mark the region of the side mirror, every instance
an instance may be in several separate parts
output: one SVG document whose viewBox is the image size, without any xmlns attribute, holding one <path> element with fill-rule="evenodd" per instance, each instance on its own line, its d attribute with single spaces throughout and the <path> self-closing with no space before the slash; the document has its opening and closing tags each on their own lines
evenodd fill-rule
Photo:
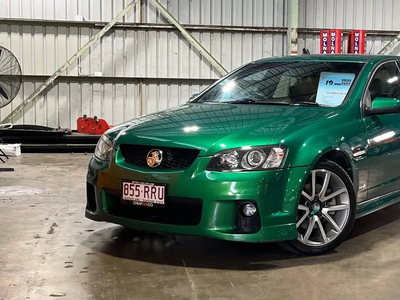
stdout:
<svg viewBox="0 0 400 300">
<path fill-rule="evenodd" d="M 393 113 L 400 113 L 400 100 L 394 98 L 376 97 L 372 102 L 372 108 L 367 109 L 367 115 L 371 116 L 372 115 L 390 114 Z"/>
<path fill-rule="evenodd" d="M 196 93 L 192 95 L 189 99 L 189 101 L 190 101 L 197 97 L 200 93 Z"/>
</svg>

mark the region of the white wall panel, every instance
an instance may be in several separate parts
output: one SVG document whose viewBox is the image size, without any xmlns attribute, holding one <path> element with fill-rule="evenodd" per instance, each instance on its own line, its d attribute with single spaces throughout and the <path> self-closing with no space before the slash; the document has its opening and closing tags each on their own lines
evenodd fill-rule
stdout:
<svg viewBox="0 0 400 300">
<path fill-rule="evenodd" d="M 187 24 L 216 25 L 253 26 L 285 26 L 286 6 L 286 0 L 163 0 L 159 1 L 182 23 Z M 0 17 L 57 20 L 74 20 L 77 15 L 81 15 L 88 21 L 101 21 L 108 22 L 132 0 L 11 0 L 0 0 Z M 165 20 L 150 2 L 149 0 L 142 0 L 143 22 L 152 23 L 165 23 Z M 122 22 L 136 22 L 138 15 L 137 5 L 123 18 Z"/>
<path fill-rule="evenodd" d="M 274 26 L 286 26 L 287 0 L 161 0 L 162 4 L 183 24 L 253 26 L 269 27 Z M 299 17 L 300 27 L 317 28 L 343 28 L 347 29 L 358 28 L 384 30 L 397 30 L 400 26 L 400 1 L 391 0 L 299 0 L 300 17 Z M 0 0 L 0 17 L 13 18 L 25 18 L 55 20 L 74 20 L 76 15 L 82 15 L 87 21 L 108 21 L 132 0 Z M 166 23 L 166 21 L 148 0 L 142 0 L 143 23 Z M 123 22 L 137 22 L 138 9 L 135 7 L 124 17 Z"/>
<path fill-rule="evenodd" d="M 96 72 L 102 72 L 104 76 L 153 77 L 168 78 L 219 78 L 220 74 L 199 53 L 193 46 L 176 31 L 139 30 L 135 31 L 118 28 L 105 36 L 91 47 L 82 57 L 68 68 L 65 75 L 92 75 Z M 89 40 L 89 39 L 100 30 L 69 27 L 0 25 L 0 45 L 7 48 L 16 55 L 22 66 L 24 75 L 51 75 Z M 284 46 L 285 40 L 281 34 L 213 32 L 194 32 L 193 34 L 227 70 L 232 70 L 241 65 L 257 59 L 284 54 Z"/>
<path fill-rule="evenodd" d="M 400 27 L 400 1 L 394 0 L 305 0 L 299 0 L 299 8 L 300 12 L 299 19 L 299 26 L 310 28 L 332 28 L 355 29 L 378 30 L 398 30 Z"/>
<path fill-rule="evenodd" d="M 86 21 L 101 21 L 108 22 L 128 4 L 132 1 L 130 0 L 0 0 L 0 17 L 11 18 L 39 19 L 54 20 L 74 20 L 77 15 L 83 16 Z M 122 22 L 136 22 L 138 13 L 137 7 L 134 7 L 122 20 Z"/>
<path fill-rule="evenodd" d="M 57 127 L 76 129 L 76 119 L 84 114 L 104 118 L 111 124 L 117 124 L 129 119 L 136 117 L 142 114 L 148 114 L 179 105 L 188 101 L 189 97 L 193 94 L 203 90 L 207 86 L 197 85 L 153 84 L 143 84 L 143 88 L 142 103 L 140 103 L 139 92 L 139 84 L 127 83 L 74 83 L 58 82 L 44 94 L 25 108 L 23 112 L 14 123 L 17 124 L 34 124 Z M 22 87 L 18 97 L 10 104 L 0 110 L 0 118 L 4 118 L 7 115 L 15 108 L 41 84 L 41 82 L 25 82 Z"/>
<path fill-rule="evenodd" d="M 153 113 L 165 109 L 177 106 L 177 105 L 182 104 L 188 101 L 191 95 L 197 93 L 206 88 L 206 86 L 198 85 L 185 85 L 163 84 L 144 84 L 143 87 L 143 110 L 144 114 Z"/>
<path fill-rule="evenodd" d="M 76 83 L 58 82 L 51 88 L 24 109 L 23 114 L 19 115 L 14 123 L 19 124 L 23 123 L 28 124 L 33 124 L 76 129 L 76 119 L 84 114 L 92 116 L 96 115 L 104 118 L 111 124 L 117 124 L 129 119 L 140 115 L 139 108 L 138 84 L 126 83 Z M 25 82 L 22 86 L 19 94 L 12 103 L 0 110 L 0 117 L 3 118 L 11 112 L 15 108 L 39 86 L 42 82 Z M 158 98 L 153 100 L 161 102 Z M 146 113 L 146 109 L 141 112 Z"/>
<path fill-rule="evenodd" d="M 161 4 L 180 22 L 184 24 L 209 25 L 244 26 L 249 26 L 276 27 L 285 26 L 286 22 L 286 0 L 160 0 Z M 154 7 L 149 0 L 145 0 L 147 9 L 146 9 L 143 22 L 152 23 L 165 23 L 167 22 Z"/>
</svg>

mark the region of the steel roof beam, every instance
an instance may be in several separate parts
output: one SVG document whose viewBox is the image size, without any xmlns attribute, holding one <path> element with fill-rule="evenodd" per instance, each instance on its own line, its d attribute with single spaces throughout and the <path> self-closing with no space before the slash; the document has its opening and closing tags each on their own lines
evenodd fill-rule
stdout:
<svg viewBox="0 0 400 300">
<path fill-rule="evenodd" d="M 379 50 L 377 54 L 384 55 L 390 54 L 399 43 L 400 41 L 400 33 L 396 36 L 387 44 L 381 49 Z"/>
</svg>

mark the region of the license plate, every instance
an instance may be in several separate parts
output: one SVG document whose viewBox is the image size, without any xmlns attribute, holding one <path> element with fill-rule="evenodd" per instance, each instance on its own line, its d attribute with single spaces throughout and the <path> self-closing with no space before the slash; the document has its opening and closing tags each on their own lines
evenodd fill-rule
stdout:
<svg viewBox="0 0 400 300">
<path fill-rule="evenodd" d="M 131 181 L 124 181 L 122 184 L 122 201 L 126 202 L 130 202 L 134 205 L 143 206 L 147 206 L 151 207 L 156 206 L 165 206 L 165 185 L 159 185 L 152 183 L 139 182 Z"/>
</svg>

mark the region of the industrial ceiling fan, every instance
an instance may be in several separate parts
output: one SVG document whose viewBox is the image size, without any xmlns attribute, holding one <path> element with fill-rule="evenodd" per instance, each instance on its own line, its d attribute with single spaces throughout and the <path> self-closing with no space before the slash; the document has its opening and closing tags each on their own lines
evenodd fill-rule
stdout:
<svg viewBox="0 0 400 300">
<path fill-rule="evenodd" d="M 18 93 L 22 84 L 22 74 L 21 67 L 16 57 L 7 49 L 1 46 L 0 47 L 0 109 L 11 103 Z"/>
<path fill-rule="evenodd" d="M 0 47 L 0 109 L 6 106 L 11 103 L 18 94 L 22 84 L 22 72 L 20 64 L 15 56 L 7 49 L 1 46 Z M 0 161 L 4 163 L 3 157 L 8 160 L 8 156 L 0 148 Z M 0 172 L 5 171 L 13 171 L 13 168 L 0 168 Z M 0 124 L 0 128 L 3 127 L 12 127 L 12 124 Z"/>
</svg>

